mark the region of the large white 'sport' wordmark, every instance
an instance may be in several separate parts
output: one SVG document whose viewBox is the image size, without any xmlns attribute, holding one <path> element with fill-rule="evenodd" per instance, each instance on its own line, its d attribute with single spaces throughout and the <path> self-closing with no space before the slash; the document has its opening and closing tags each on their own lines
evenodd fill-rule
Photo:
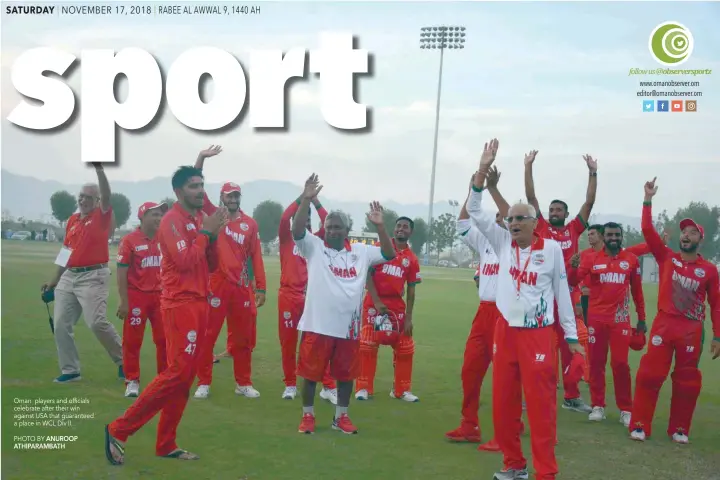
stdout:
<svg viewBox="0 0 720 480">
<path fill-rule="evenodd" d="M 163 78 L 157 62 L 151 54 L 140 48 L 125 48 L 116 53 L 111 49 L 89 49 L 81 51 L 81 158 L 83 162 L 115 162 L 115 137 L 116 125 L 126 130 L 139 130 L 149 125 L 158 113 L 163 93 Z M 165 94 L 170 110 L 179 121 L 190 128 L 203 131 L 213 131 L 226 127 L 239 116 L 245 105 L 247 90 L 245 73 L 242 66 L 232 54 L 216 47 L 197 47 L 183 52 L 170 67 L 167 74 Z M 75 92 L 60 79 L 43 76 L 47 71 L 63 76 L 77 59 L 75 55 L 51 47 L 40 47 L 23 52 L 13 64 L 11 78 L 14 87 L 23 96 L 41 101 L 42 105 L 22 100 L 6 118 L 18 126 L 34 130 L 48 130 L 63 126 L 72 118 L 75 108 Z M 309 52 L 309 70 L 320 76 L 320 110 L 326 122 L 336 128 L 346 130 L 365 129 L 368 124 L 368 106 L 356 103 L 353 96 L 354 74 L 369 73 L 369 54 L 367 50 L 353 49 L 353 35 L 345 33 L 321 33 L 318 49 Z M 296 47 L 284 53 L 280 50 L 253 50 L 250 54 L 250 121 L 253 128 L 285 128 L 285 85 L 289 78 L 305 78 L 306 48 Z M 212 76 L 214 91 L 212 99 L 205 104 L 199 95 L 199 80 L 205 74 Z M 124 103 L 117 102 L 113 89 L 116 77 L 123 74 L 127 77 L 128 93 Z"/>
</svg>

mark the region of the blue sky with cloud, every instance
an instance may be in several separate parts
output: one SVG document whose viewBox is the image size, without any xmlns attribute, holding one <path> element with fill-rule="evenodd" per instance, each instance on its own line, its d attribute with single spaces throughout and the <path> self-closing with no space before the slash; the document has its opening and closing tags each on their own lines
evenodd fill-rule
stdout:
<svg viewBox="0 0 720 480">
<path fill-rule="evenodd" d="M 20 52 L 35 45 L 55 46 L 78 54 L 81 49 L 139 46 L 154 54 L 165 70 L 179 53 L 194 46 L 215 46 L 235 53 L 246 67 L 249 49 L 315 47 L 319 31 L 350 31 L 360 38 L 360 47 L 375 53 L 376 76 L 361 81 L 361 101 L 374 106 L 374 133 L 367 135 L 342 135 L 325 124 L 318 107 L 319 83 L 316 78 L 294 87 L 291 96 L 292 129 L 288 134 L 254 134 L 246 122 L 234 131 L 216 136 L 189 132 L 168 113 L 153 133 L 140 136 L 121 134 L 123 149 L 122 167 L 112 175 L 127 180 L 168 175 L 178 163 L 190 163 L 199 149 L 213 142 L 225 145 L 223 160 L 207 171 L 210 181 L 246 181 L 260 178 L 285 179 L 300 183 L 312 170 L 333 181 L 324 189 L 329 197 L 357 200 L 374 198 L 426 202 L 430 171 L 438 59 L 438 52 L 419 50 L 419 30 L 422 25 L 457 24 L 467 26 L 466 49 L 446 52 L 444 69 L 436 199 L 461 197 L 485 139 L 496 135 L 502 143 L 498 166 L 503 172 L 504 189 L 513 200 L 522 197 L 522 153 L 539 148 L 537 174 L 539 195 L 567 198 L 573 205 L 582 202 L 586 176 L 581 154 L 590 153 L 599 158 L 602 177 L 597 208 L 604 212 L 620 212 L 628 202 L 616 192 L 643 188 L 640 183 L 653 174 L 674 184 L 675 194 L 664 199 L 670 209 L 693 199 L 713 201 L 720 162 L 720 145 L 714 124 L 720 124 L 720 31 L 713 19 L 720 18 L 719 3 L 681 2 L 560 2 L 330 3 L 260 2 L 260 15 L 217 18 L 204 16 L 182 17 L 43 18 L 3 16 L 2 53 L 3 168 L 19 173 L 71 182 L 88 173 L 79 162 L 79 123 L 60 134 L 38 136 L 19 131 L 4 119 L 19 99 L 9 80 L 9 67 Z M 681 68 L 713 68 L 713 75 L 692 78 L 627 76 L 630 68 L 659 68 L 648 52 L 648 37 L 654 26 L 670 19 L 685 24 L 696 39 L 693 55 Z M 700 80 L 702 93 L 696 113 L 643 114 L 641 97 L 635 95 L 640 80 Z M 21 153 L 31 139 L 36 153 L 32 164 Z M 79 95 L 78 72 L 69 82 Z M 51 173 L 49 165 L 62 165 L 63 173 Z M 699 170 L 715 173 L 698 176 Z"/>
</svg>

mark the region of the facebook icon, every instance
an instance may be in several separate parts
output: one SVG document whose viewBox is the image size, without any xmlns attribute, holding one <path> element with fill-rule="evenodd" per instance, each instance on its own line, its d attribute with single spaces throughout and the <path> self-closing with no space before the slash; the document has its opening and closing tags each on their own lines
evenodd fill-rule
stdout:
<svg viewBox="0 0 720 480">
<path fill-rule="evenodd" d="M 646 112 L 654 112 L 654 101 L 652 100 L 644 100 L 643 103 L 643 111 Z"/>
<path fill-rule="evenodd" d="M 657 111 L 660 112 L 668 112 L 669 110 L 669 102 L 666 100 L 658 100 L 657 103 Z"/>
</svg>

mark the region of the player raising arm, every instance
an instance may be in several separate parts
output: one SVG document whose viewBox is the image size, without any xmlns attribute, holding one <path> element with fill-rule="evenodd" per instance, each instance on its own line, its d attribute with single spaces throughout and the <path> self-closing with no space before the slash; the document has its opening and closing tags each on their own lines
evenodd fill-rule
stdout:
<svg viewBox="0 0 720 480">
<path fill-rule="evenodd" d="M 561 245 L 566 265 L 574 254 L 578 253 L 580 236 L 586 228 L 596 196 L 597 184 L 597 161 L 589 155 L 582 156 L 589 170 L 589 176 L 586 199 L 577 216 L 566 225 L 565 222 L 569 215 L 568 205 L 562 200 L 551 200 L 547 220 L 542 216 L 535 191 L 532 168 L 538 152 L 534 150 L 525 155 L 525 187 L 527 200 L 535 209 L 538 214 L 536 232 L 540 237 L 554 239 Z M 567 375 L 563 375 L 564 400 L 562 408 L 582 413 L 591 413 L 591 408 L 585 404 L 580 395 L 579 382 Z M 572 356 L 567 344 L 563 339 L 563 334 L 562 330 L 557 330 L 556 335 L 558 346 L 560 350 L 563 372 L 567 372 Z M 575 311 L 578 334 L 582 345 L 588 337 L 587 332 L 580 307 Z M 580 288 L 571 288 L 570 293 L 573 305 L 580 306 L 582 293 Z"/>
<path fill-rule="evenodd" d="M 680 252 L 675 252 L 665 245 L 652 223 L 652 200 L 658 189 L 654 180 L 646 182 L 641 225 L 643 235 L 659 267 L 658 313 L 652 325 L 648 350 L 642 358 L 637 374 L 630 435 L 632 440 L 643 441 L 651 435 L 653 418 L 660 390 L 668 375 L 674 357 L 674 370 L 672 374 L 672 392 L 669 423 L 667 433 L 675 443 L 688 444 L 692 419 L 702 385 L 702 376 L 698 367 L 702 346 L 706 297 L 709 303 L 714 337 L 711 348 L 713 360 L 720 355 L 720 294 L 717 268 L 697 253 L 704 239 L 704 228 L 688 217 L 680 222 Z"/>
<path fill-rule="evenodd" d="M 229 221 L 219 233 L 217 240 L 218 270 L 210 276 L 210 287 L 211 295 L 207 334 L 199 352 L 198 385 L 194 398 L 203 400 L 209 396 L 213 369 L 213 350 L 226 317 L 228 334 L 227 344 L 233 360 L 233 367 L 236 384 L 235 394 L 255 399 L 261 395 L 251 384 L 252 354 L 256 344 L 257 309 L 265 303 L 266 279 L 257 222 L 241 209 L 241 187 L 235 183 L 227 182 L 221 188 L 220 205 L 228 210 Z M 199 153 L 195 167 L 202 170 L 205 159 L 223 152 L 221 146 L 213 146 Z M 205 194 L 203 212 L 210 216 L 218 209 Z M 251 286 L 251 276 L 248 267 L 250 261 L 257 288 Z"/>
<path fill-rule="evenodd" d="M 461 423 L 459 427 L 445 434 L 446 438 L 453 442 L 468 442 L 477 443 L 481 442 L 481 432 L 479 425 L 478 409 L 482 382 L 492 360 L 495 326 L 500 315 L 496 305 L 497 283 L 499 267 L 498 259 L 487 239 L 472 223 L 467 208 L 467 199 L 462 208 L 455 226 L 462 242 L 478 254 L 480 258 L 477 275 L 477 283 L 480 303 L 472 323 L 470 333 L 466 342 L 461 375 L 463 398 L 461 412 Z M 496 216 L 496 222 L 502 227 L 502 219 L 507 213 L 509 206 L 497 189 L 500 174 L 494 166 L 489 170 L 486 181 L 487 187 L 500 209 Z M 492 439 L 478 447 L 479 451 L 500 451 L 496 440 Z M 475 178 L 474 174 L 469 185 L 468 200 Z"/>
<path fill-rule="evenodd" d="M 493 476 L 497 480 L 511 480 L 528 477 L 526 460 L 523 455 L 520 438 L 522 403 L 522 392 L 525 391 L 535 471 L 538 478 L 549 479 L 557 475 L 558 469 L 555 454 L 557 407 L 556 387 L 557 373 L 553 360 L 554 352 L 554 322 L 560 323 L 571 352 L 579 354 L 585 353 L 578 342 L 576 324 L 568 287 L 562 251 L 557 242 L 533 235 L 537 222 L 535 209 L 529 204 L 514 204 L 508 211 L 507 230 L 496 224 L 494 216 L 482 210 L 483 184 L 497 153 L 498 143 L 495 138 L 485 146 L 467 205 L 468 212 L 482 234 L 486 237 L 499 259 L 499 268 L 496 305 L 501 315 L 495 327 L 495 352 L 493 358 L 493 417 L 495 437 L 504 457 L 504 469 Z M 552 310 L 556 298 L 559 316 Z"/>
<path fill-rule="evenodd" d="M 589 333 L 590 385 L 592 411 L 589 415 L 590 421 L 602 421 L 605 417 L 605 371 L 609 348 L 611 355 L 611 362 L 617 407 L 620 411 L 620 421 L 628 428 L 632 409 L 631 376 L 628 360 L 632 328 L 630 324 L 629 311 L 629 290 L 632 294 L 638 317 L 638 330 L 645 333 L 645 306 L 642 288 L 640 266 L 637 256 L 622 248 L 623 231 L 619 224 L 610 222 L 603 226 L 605 249 L 586 256 L 579 265 L 577 255 L 573 257 L 568 275 L 570 285 L 575 286 L 585 278 L 592 292 L 589 303 L 587 324 Z"/>
<path fill-rule="evenodd" d="M 280 287 L 278 293 L 278 328 L 285 387 L 282 395 L 282 399 L 293 399 L 297 396 L 296 376 L 298 341 L 298 332 L 297 327 L 304 308 L 307 285 L 307 265 L 292 237 L 291 223 L 303 198 L 299 198 L 288 206 L 281 216 L 278 234 L 281 271 Z M 333 404 L 337 404 L 337 394 L 335 382 L 326 370 L 320 397 L 329 401 Z M 321 228 L 315 235 L 324 238 L 323 224 L 327 216 L 327 212 L 316 197 L 311 200 L 320 218 Z M 307 231 L 311 233 L 310 211 L 308 211 L 308 219 L 306 225 Z"/>
<path fill-rule="evenodd" d="M 376 227 L 381 247 L 348 242 L 349 220 L 345 214 L 338 212 L 329 213 L 325 222 L 325 240 L 308 233 L 306 227 L 311 199 L 317 196 L 321 189 L 317 176 L 313 174 L 306 181 L 302 199 L 294 218 L 292 228 L 293 237 L 301 253 L 307 260 L 308 280 L 305 307 L 297 329 L 302 333 L 297 375 L 304 379 L 302 390 L 303 416 L 298 432 L 310 434 L 315 430 L 314 401 L 316 384 L 321 381 L 328 364 L 337 383 L 338 397 L 332 428 L 347 434 L 358 433 L 347 414 L 354 381 L 359 369 L 358 349 L 361 320 L 362 299 L 369 268 L 394 258 L 396 254 L 393 244 L 384 226 L 382 208 L 379 203 L 373 201 L 368 218 Z"/>
</svg>

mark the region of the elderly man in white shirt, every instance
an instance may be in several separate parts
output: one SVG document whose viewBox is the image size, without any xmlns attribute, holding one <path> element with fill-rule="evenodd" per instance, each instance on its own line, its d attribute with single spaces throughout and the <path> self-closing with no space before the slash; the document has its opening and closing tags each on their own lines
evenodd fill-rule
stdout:
<svg viewBox="0 0 720 480">
<path fill-rule="evenodd" d="M 524 204 L 513 205 L 508 212 L 507 230 L 497 224 L 493 215 L 482 210 L 483 185 L 497 153 L 498 141 L 494 138 L 485 146 L 466 209 L 474 223 L 487 240 L 498 257 L 499 266 L 496 304 L 501 316 L 496 326 L 493 362 L 493 420 L 496 440 L 504 456 L 504 468 L 493 477 L 497 480 L 528 479 L 527 462 L 522 451 L 520 436 L 523 391 L 527 402 L 527 411 L 531 434 L 532 456 L 537 478 L 543 480 L 555 479 L 558 471 L 555 455 L 557 400 L 557 373 L 554 360 L 554 322 L 560 322 L 572 352 L 585 355 L 578 341 L 573 307 L 570 297 L 562 251 L 557 241 L 535 237 L 536 213 L 532 206 Z M 554 318 L 553 305 L 557 299 L 559 318 Z"/>
</svg>

